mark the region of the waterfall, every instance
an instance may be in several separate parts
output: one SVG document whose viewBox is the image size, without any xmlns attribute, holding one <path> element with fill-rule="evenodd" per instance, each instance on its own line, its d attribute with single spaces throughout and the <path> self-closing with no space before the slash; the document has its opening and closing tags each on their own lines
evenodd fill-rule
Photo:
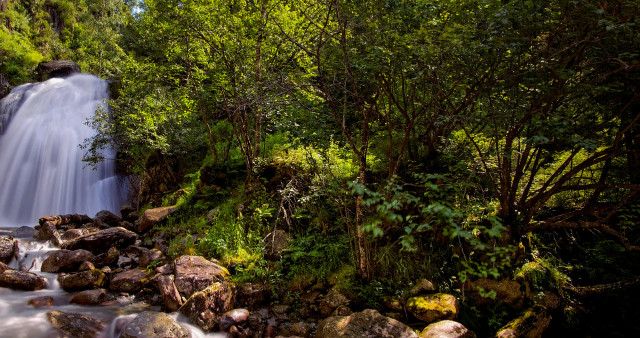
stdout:
<svg viewBox="0 0 640 338">
<path fill-rule="evenodd" d="M 113 160 L 107 160 L 94 169 L 82 162 L 83 150 L 78 147 L 85 139 L 94 135 L 95 131 L 85 123 L 104 102 L 108 95 L 107 82 L 89 74 L 77 74 L 66 78 L 54 78 L 42 83 L 24 85 L 17 87 L 0 102 L 0 226 L 34 225 L 41 216 L 55 214 L 82 213 L 91 216 L 103 209 L 116 211 L 123 201 L 124 189 L 116 174 Z M 105 158 L 114 158 L 114 151 L 107 151 Z"/>
</svg>

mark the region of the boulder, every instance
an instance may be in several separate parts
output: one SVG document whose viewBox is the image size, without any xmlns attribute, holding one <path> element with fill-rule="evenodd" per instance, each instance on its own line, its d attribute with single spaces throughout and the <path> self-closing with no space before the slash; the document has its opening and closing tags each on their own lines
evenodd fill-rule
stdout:
<svg viewBox="0 0 640 338">
<path fill-rule="evenodd" d="M 51 223 L 57 227 L 70 224 L 81 225 L 92 222 L 92 219 L 86 215 L 82 214 L 65 214 L 63 215 L 53 215 L 41 217 L 39 220 L 39 224 L 42 225 L 47 222 Z"/>
<path fill-rule="evenodd" d="M 458 322 L 449 320 L 442 320 L 429 325 L 420 333 L 419 337 L 422 338 L 476 338 L 475 333 L 467 329 L 465 326 Z"/>
<path fill-rule="evenodd" d="M 503 303 L 514 309 L 522 309 L 526 294 L 525 289 L 519 282 L 510 279 L 496 280 L 484 278 L 470 283 L 470 287 L 469 291 L 470 297 L 474 300 L 475 304 L 480 306 L 482 305 L 496 302 Z M 491 291 L 495 292 L 495 297 L 483 297 L 482 292 L 486 293 Z"/>
<path fill-rule="evenodd" d="M 107 252 L 111 247 L 115 247 L 119 249 L 123 249 L 134 243 L 137 238 L 136 234 L 130 231 L 120 227 L 116 227 L 103 230 L 74 239 L 67 242 L 61 247 L 64 249 L 73 250 L 80 249 L 84 249 L 89 251 L 96 255 L 102 253 Z"/>
<path fill-rule="evenodd" d="M 141 290 L 147 280 L 147 274 L 146 270 L 138 269 L 134 269 L 121 272 L 114 275 L 109 285 L 109 290 L 118 292 L 122 292 L 133 293 Z"/>
<path fill-rule="evenodd" d="M 283 251 L 289 248 L 290 244 L 291 236 L 287 232 L 283 230 L 278 229 L 270 233 L 266 238 L 266 243 L 267 255 L 272 258 L 280 257 Z"/>
<path fill-rule="evenodd" d="M 96 269 L 95 265 L 91 262 L 90 261 L 86 261 L 82 263 L 78 269 L 78 271 L 84 271 Z"/>
<path fill-rule="evenodd" d="M 349 316 L 337 316 L 326 318 L 319 323 L 315 337 L 320 338 L 349 337 L 377 337 L 400 338 L 414 338 L 418 336 L 406 325 L 394 319 L 382 315 L 375 310 L 368 309 L 361 312 L 355 313 Z"/>
<path fill-rule="evenodd" d="M 79 65 L 73 61 L 61 60 L 59 61 L 41 62 L 37 68 L 38 75 L 40 82 L 50 78 L 61 77 L 66 77 L 75 73 L 80 73 L 81 69 Z"/>
<path fill-rule="evenodd" d="M 227 282 L 216 282 L 203 290 L 194 293 L 180 309 L 180 312 L 188 317 L 190 321 L 206 331 L 214 329 L 219 323 L 220 316 L 226 312 L 232 309 L 235 301 L 235 289 L 233 285 Z"/>
<path fill-rule="evenodd" d="M 12 270 L 12 268 L 5 264 L 6 263 L 0 262 L 0 274 L 2 274 L 7 270 Z"/>
<path fill-rule="evenodd" d="M 135 224 L 136 228 L 136 232 L 143 233 L 151 229 L 154 225 L 158 224 L 168 217 L 171 214 L 177 210 L 174 206 L 169 206 L 167 207 L 162 207 L 151 209 L 145 210 L 144 212 L 136 222 Z"/>
<path fill-rule="evenodd" d="M 111 266 L 116 264 L 117 263 L 120 256 L 120 251 L 115 248 L 116 247 L 111 247 L 106 253 L 102 253 L 96 256 L 94 260 L 93 261 L 94 265 L 98 267 Z"/>
<path fill-rule="evenodd" d="M 26 291 L 32 291 L 44 289 L 46 286 L 46 282 L 45 278 L 36 274 L 28 272 L 6 269 L 0 276 L 0 287 L 10 288 L 10 289 Z"/>
<path fill-rule="evenodd" d="M 17 253 L 17 241 L 10 238 L 0 238 L 0 262 L 8 264 Z"/>
<path fill-rule="evenodd" d="M 382 304 L 384 307 L 390 310 L 400 312 L 404 310 L 404 307 L 402 303 L 400 298 L 396 296 L 386 296 L 381 298 Z"/>
<path fill-rule="evenodd" d="M 88 290 L 82 291 L 78 293 L 71 298 L 70 302 L 81 305 L 98 305 L 105 302 L 107 299 L 107 292 L 103 289 L 96 289 L 92 290 Z"/>
<path fill-rule="evenodd" d="M 41 271 L 50 273 L 69 272 L 77 271 L 81 264 L 86 261 L 91 261 L 94 259 L 94 255 L 90 252 L 82 249 L 72 250 L 61 249 L 53 252 L 44 260 L 41 267 Z"/>
<path fill-rule="evenodd" d="M 417 281 L 415 285 L 411 288 L 410 293 L 412 296 L 416 296 L 421 294 L 432 293 L 436 292 L 437 290 L 434 284 L 430 281 L 424 278 L 422 278 Z"/>
<path fill-rule="evenodd" d="M 267 298 L 269 291 L 266 286 L 261 284 L 247 283 L 242 283 L 237 286 L 236 305 L 240 307 L 251 309 L 255 309 L 259 307 L 264 303 Z"/>
<path fill-rule="evenodd" d="M 151 250 L 147 249 L 143 251 L 142 251 L 139 257 L 139 259 L 138 263 L 140 267 L 146 267 L 150 265 L 153 261 L 160 260 L 163 256 L 162 252 L 158 250 Z"/>
<path fill-rule="evenodd" d="M 242 325 L 247 322 L 249 315 L 249 311 L 245 309 L 234 309 L 224 313 L 220 318 L 219 323 L 219 329 L 223 331 L 228 331 L 231 326 L 238 326 Z"/>
<path fill-rule="evenodd" d="M 293 324 L 292 324 L 290 328 L 290 333 L 294 336 L 302 337 L 307 338 L 305 337 L 310 337 L 312 329 L 312 327 L 309 323 L 303 322 L 298 322 Z"/>
<path fill-rule="evenodd" d="M 98 320 L 84 315 L 72 313 L 66 313 L 58 311 L 52 311 L 47 313 L 48 320 L 58 332 L 60 337 L 85 337 L 90 338 L 97 337 L 100 332 L 104 329 L 104 324 Z"/>
<path fill-rule="evenodd" d="M 534 306 L 526 311 L 523 315 L 513 320 L 499 330 L 496 334 L 495 338 L 512 338 L 521 337 L 530 338 L 541 337 L 551 322 L 551 318 L 543 306 Z"/>
<path fill-rule="evenodd" d="M 51 241 L 52 244 L 58 247 L 61 247 L 64 241 L 62 239 L 54 224 L 50 222 L 46 222 L 41 225 L 37 234 L 36 237 L 38 240 L 47 241 Z"/>
<path fill-rule="evenodd" d="M 106 285 L 107 279 L 106 275 L 100 270 L 95 269 L 93 270 L 89 270 L 76 273 L 68 274 L 62 273 L 58 276 L 58 280 L 62 289 L 66 291 L 70 291 L 83 290 L 91 289 L 100 288 Z"/>
<path fill-rule="evenodd" d="M 454 319 L 457 317 L 459 304 L 455 296 L 449 294 L 439 293 L 434 294 L 409 298 L 406 303 L 407 310 L 417 318 L 428 323 L 448 319 Z"/>
<path fill-rule="evenodd" d="M 125 205 L 120 208 L 121 218 L 126 221 L 132 223 L 136 221 L 138 217 L 137 211 L 134 207 L 127 205 Z"/>
<path fill-rule="evenodd" d="M 190 336 L 189 331 L 177 323 L 172 317 L 165 313 L 146 311 L 136 316 L 134 320 L 127 324 L 119 338 L 145 338 L 149 337 L 178 338 L 186 338 Z"/>
<path fill-rule="evenodd" d="M 350 302 L 348 298 L 341 293 L 338 289 L 334 287 L 330 290 L 324 298 L 320 301 L 319 306 L 320 312 L 323 317 L 327 317 L 331 315 L 338 307 L 343 306 L 348 306 Z"/>
<path fill-rule="evenodd" d="M 206 288 L 213 283 L 223 281 L 228 278 L 230 274 L 226 268 L 207 260 L 200 256 L 181 256 L 175 260 L 175 283 L 178 291 L 186 297 L 190 296 L 196 292 Z"/>
<path fill-rule="evenodd" d="M 37 232 L 33 227 L 25 226 L 21 226 L 14 230 L 13 233 L 14 237 L 19 238 L 34 238 Z"/>
<path fill-rule="evenodd" d="M 54 300 L 53 297 L 49 296 L 43 296 L 39 297 L 33 298 L 29 300 L 28 304 L 34 306 L 35 308 L 48 307 L 52 306 L 54 304 Z"/>
<path fill-rule="evenodd" d="M 175 285 L 173 280 L 173 276 L 159 274 L 152 279 L 155 284 L 163 300 L 164 308 L 165 309 L 171 312 L 177 311 L 179 307 L 183 305 L 182 299 Z"/>
<path fill-rule="evenodd" d="M 89 233 L 88 229 L 84 228 L 79 228 L 81 229 L 69 229 L 65 231 L 62 235 L 62 239 L 65 240 L 72 240 L 85 235 L 89 234 Z"/>
<path fill-rule="evenodd" d="M 106 210 L 103 210 L 98 212 L 95 216 L 93 220 L 95 226 L 99 228 L 103 229 L 111 227 L 118 227 L 123 220 L 118 216 L 110 211 Z"/>
</svg>

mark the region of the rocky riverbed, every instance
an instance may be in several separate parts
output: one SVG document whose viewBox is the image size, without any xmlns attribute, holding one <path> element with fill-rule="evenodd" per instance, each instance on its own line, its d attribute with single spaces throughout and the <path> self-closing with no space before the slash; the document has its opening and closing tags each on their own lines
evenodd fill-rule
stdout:
<svg viewBox="0 0 640 338">
<path fill-rule="evenodd" d="M 133 209 L 124 207 L 119 216 L 107 211 L 100 212 L 93 218 L 83 215 L 62 215 L 42 217 L 35 229 L 27 227 L 14 229 L 0 239 L 0 315 L 8 331 L 0 332 L 0 336 L 23 337 L 186 337 L 209 336 L 254 337 L 341 337 L 418 337 L 414 330 L 397 320 L 371 309 L 353 313 L 351 308 L 353 297 L 337 288 L 325 285 L 310 285 L 300 292 L 301 301 L 294 313 L 291 304 L 272 304 L 270 289 L 264 285 L 233 282 L 231 273 L 219 262 L 198 256 L 181 256 L 172 260 L 168 258 L 163 236 L 150 230 L 175 210 L 171 207 L 151 209 L 138 216 Z M 473 333 L 455 321 L 459 307 L 457 299 L 452 295 L 436 293 L 436 288 L 426 280 L 415 289 L 415 296 L 401 303 L 390 298 L 386 307 L 392 311 L 409 311 L 426 325 L 433 322 L 421 332 L 420 337 L 475 337 Z"/>
</svg>

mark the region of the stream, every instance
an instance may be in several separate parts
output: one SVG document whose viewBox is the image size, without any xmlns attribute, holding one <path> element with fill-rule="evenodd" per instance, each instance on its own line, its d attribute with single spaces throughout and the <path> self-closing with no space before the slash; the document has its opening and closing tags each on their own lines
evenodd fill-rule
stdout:
<svg viewBox="0 0 640 338">
<path fill-rule="evenodd" d="M 14 235 L 14 228 L 0 228 L 0 237 L 14 236 L 19 242 L 19 255 L 8 264 L 13 269 L 27 268 L 31 272 L 38 274 L 46 278 L 47 282 L 46 289 L 35 291 L 18 291 L 0 287 L 0 338 L 21 338 L 56 337 L 58 333 L 47 320 L 47 312 L 56 310 L 61 312 L 83 314 L 102 321 L 106 326 L 98 337 L 105 338 L 118 338 L 125 326 L 134 319 L 137 314 L 143 311 L 160 311 L 159 307 L 136 301 L 133 296 L 122 296 L 113 301 L 97 306 L 76 305 L 69 302 L 73 294 L 61 289 L 57 280 L 57 274 L 40 272 L 42 263 L 49 253 L 58 249 L 47 242 L 43 242 L 30 238 L 19 238 Z M 191 337 L 226 337 L 225 333 L 206 333 L 189 323 L 187 318 L 177 312 L 171 314 L 181 325 L 189 330 Z M 53 297 L 53 306 L 35 307 L 28 302 L 32 299 L 47 296 Z"/>
</svg>

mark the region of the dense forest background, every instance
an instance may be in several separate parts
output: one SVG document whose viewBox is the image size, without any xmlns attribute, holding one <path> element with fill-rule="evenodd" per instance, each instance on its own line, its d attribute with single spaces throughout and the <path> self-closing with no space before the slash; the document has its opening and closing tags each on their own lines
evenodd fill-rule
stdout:
<svg viewBox="0 0 640 338">
<path fill-rule="evenodd" d="M 623 336 L 638 330 L 640 263 L 640 1 L 571 0 L 520 1 L 498 0 L 405 1 L 261 0 L 213 1 L 197 0 L 0 0 L 0 79 L 9 86 L 37 80 L 36 66 L 43 61 L 66 59 L 76 61 L 83 70 L 111 81 L 110 111 L 98 111 L 90 123 L 99 133 L 83 144 L 89 164 L 102 160 L 100 148 L 116 146 L 121 174 L 131 177 L 132 201 L 141 209 L 162 205 L 177 205 L 178 210 L 160 230 L 172 233 L 171 254 L 196 253 L 221 260 L 234 269 L 237 280 L 260 281 L 272 286 L 275 298 L 296 305 L 296 292 L 318 282 L 332 281 L 355 295 L 361 307 L 383 308 L 388 297 L 405 298 L 418 279 L 426 278 L 463 299 L 465 324 L 481 335 L 490 335 L 539 299 L 555 299 L 544 308 L 553 318 L 549 331 L 558 334 Z M 518 304 L 510 304 L 500 290 L 501 281 L 517 281 L 528 296 Z M 276 233 L 290 242 L 284 252 L 275 250 Z"/>
</svg>

